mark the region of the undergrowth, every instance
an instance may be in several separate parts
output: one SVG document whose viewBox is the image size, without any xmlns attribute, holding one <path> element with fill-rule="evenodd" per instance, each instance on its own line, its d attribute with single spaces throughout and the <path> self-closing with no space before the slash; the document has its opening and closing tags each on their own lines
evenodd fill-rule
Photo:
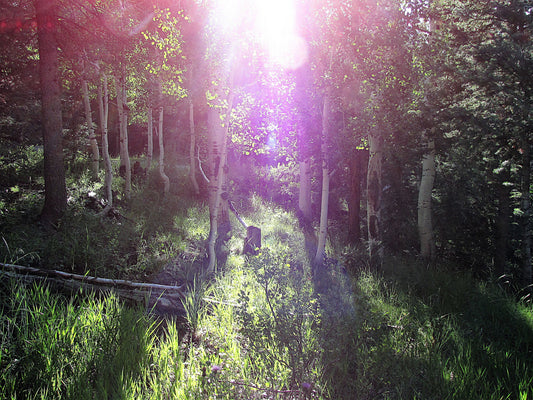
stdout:
<svg viewBox="0 0 533 400">
<path fill-rule="evenodd" d="M 207 205 L 184 195 L 163 197 L 154 186 L 137 187 L 129 204 L 118 203 L 121 216 L 103 220 L 86 208 L 84 194 L 90 189 L 100 194 L 102 189 L 82 173 L 70 188 L 70 208 L 52 235 L 42 232 L 35 224 L 37 206 L 33 197 L 19 192 L 16 185 L 2 194 L 0 260 L 112 276 L 140 279 L 172 262 L 189 285 L 184 303 L 186 321 L 154 318 L 143 307 L 123 304 L 113 295 L 98 296 L 82 292 L 68 297 L 54 292 L 44 284 L 25 284 L 11 280 L 2 272 L 0 283 L 0 398 L 13 399 L 475 399 L 533 399 L 533 311 L 530 304 L 517 302 L 491 283 L 477 281 L 469 275 L 435 267 L 428 268 L 411 259 L 388 258 L 379 272 L 366 267 L 362 249 L 349 249 L 327 261 L 324 267 L 312 270 L 306 253 L 304 236 L 293 213 L 254 194 L 236 205 L 247 224 L 261 227 L 263 246 L 258 256 L 242 256 L 243 230 L 235 220 L 228 261 L 211 277 L 201 270 L 209 227 Z M 32 153 L 13 171 L 38 168 Z M 40 183 L 23 180 L 25 193 L 39 190 Z"/>
<path fill-rule="evenodd" d="M 208 287 L 196 282 L 189 290 L 189 330 L 185 331 L 177 320 L 156 321 L 142 310 L 126 306 L 112 296 L 79 295 L 68 298 L 53 293 L 43 285 L 26 286 L 3 280 L 1 296 L 0 398 L 236 399 L 273 398 L 374 399 L 532 399 L 533 367 L 531 360 L 533 341 L 533 313 L 529 305 L 520 304 L 490 284 L 481 284 L 467 275 L 426 269 L 411 262 L 391 259 L 382 273 L 362 269 L 353 279 L 332 265 L 325 272 L 328 289 L 317 293 L 308 266 L 301 268 L 292 253 L 266 247 L 258 256 L 248 258 L 235 254 Z"/>
</svg>

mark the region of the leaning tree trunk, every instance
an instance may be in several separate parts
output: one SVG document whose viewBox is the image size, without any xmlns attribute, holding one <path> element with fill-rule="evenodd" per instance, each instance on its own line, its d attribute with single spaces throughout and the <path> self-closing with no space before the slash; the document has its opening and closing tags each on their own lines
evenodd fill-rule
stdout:
<svg viewBox="0 0 533 400">
<path fill-rule="evenodd" d="M 381 227 L 381 205 L 382 183 L 382 150 L 383 140 L 380 134 L 374 134 L 369 135 L 369 156 L 367 176 L 367 218 L 368 240 L 368 251 L 371 262 L 376 265 L 381 265 L 383 257 L 383 253 Z"/>
<path fill-rule="evenodd" d="M 58 45 L 55 35 L 58 25 L 55 0 L 34 0 L 36 15 L 39 52 L 39 70 L 41 91 L 43 135 L 44 151 L 44 168 L 45 200 L 41 215 L 41 221 L 48 226 L 54 226 L 67 207 L 67 198 L 63 157 L 62 134 L 61 87 L 58 70 Z"/>
<path fill-rule="evenodd" d="M 420 245 L 420 256 L 426 260 L 433 260 L 435 257 L 435 245 L 433 232 L 432 211 L 432 204 L 431 200 L 433 187 L 436 173 L 435 168 L 435 142 L 431 139 L 427 139 L 427 150 L 423 156 L 422 167 L 422 173 L 418 199 L 418 226 Z"/>
<path fill-rule="evenodd" d="M 89 142 L 91 150 L 91 156 L 92 160 L 91 167 L 93 177 L 96 181 L 98 179 L 99 169 L 99 150 L 96 136 L 95 131 L 93 124 L 89 93 L 87 81 L 84 78 L 82 81 L 82 92 L 85 111 L 85 116 L 89 134 Z"/>
<path fill-rule="evenodd" d="M 105 172 L 105 183 L 104 183 L 107 202 L 106 206 L 102 212 L 102 214 L 106 214 L 113 206 L 112 181 L 113 177 L 111 159 L 109 153 L 108 130 L 109 99 L 107 76 L 102 74 L 101 82 L 98 86 L 98 102 L 99 114 L 100 130 L 102 137 L 102 155 L 104 160 Z"/>
<path fill-rule="evenodd" d="M 127 118 L 127 113 L 125 112 L 124 105 L 126 103 L 125 88 L 123 78 L 117 79 L 115 77 L 115 81 L 117 100 L 117 106 L 119 123 L 120 139 L 120 169 L 122 170 L 125 182 L 124 194 L 127 199 L 129 199 L 131 195 L 131 166 L 129 154 L 128 143 Z"/>
<path fill-rule="evenodd" d="M 321 145 L 322 161 L 322 182 L 321 205 L 320 224 L 317 248 L 315 258 L 315 265 L 319 266 L 323 264 L 325 256 L 325 249 L 327 233 L 329 194 L 329 184 L 330 180 L 328 162 L 328 153 L 329 107 L 329 95 L 326 93 L 324 100 L 322 118 L 322 141 Z"/>
</svg>

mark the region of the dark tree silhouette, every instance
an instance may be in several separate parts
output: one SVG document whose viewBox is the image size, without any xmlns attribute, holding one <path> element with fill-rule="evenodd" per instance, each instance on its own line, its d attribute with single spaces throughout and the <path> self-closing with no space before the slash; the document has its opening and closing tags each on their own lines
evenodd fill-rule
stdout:
<svg viewBox="0 0 533 400">
<path fill-rule="evenodd" d="M 61 89 L 58 73 L 58 48 L 56 34 L 58 23 L 56 12 L 56 2 L 52 0 L 34 0 L 38 30 L 38 37 L 39 51 L 42 112 L 42 120 L 44 147 L 44 166 L 45 200 L 41 215 L 41 221 L 48 226 L 54 225 L 61 216 L 66 208 L 66 191 L 62 141 Z"/>
</svg>

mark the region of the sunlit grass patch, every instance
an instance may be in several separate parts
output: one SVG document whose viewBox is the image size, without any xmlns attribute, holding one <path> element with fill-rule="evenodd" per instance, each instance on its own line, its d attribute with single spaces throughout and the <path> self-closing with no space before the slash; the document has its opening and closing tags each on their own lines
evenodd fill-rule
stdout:
<svg viewBox="0 0 533 400">
<path fill-rule="evenodd" d="M 120 305 L 114 296 L 84 298 L 77 302 L 74 298 L 68 299 L 52 294 L 44 285 L 35 285 L 28 288 L 11 282 L 2 282 L 1 295 L 1 323 L 0 398 L 45 398 L 49 399 L 122 397 L 124 386 L 139 377 L 140 372 L 148 363 L 148 353 L 153 323 L 140 313 Z"/>
<path fill-rule="evenodd" d="M 185 235 L 186 235 L 187 239 L 194 242 L 200 242 L 206 240 L 209 234 L 210 225 L 209 222 L 209 215 L 207 206 L 201 205 L 194 205 L 187 208 L 186 213 L 181 214 L 174 217 L 174 228 Z"/>
<path fill-rule="evenodd" d="M 263 246 L 291 253 L 294 259 L 298 259 L 300 264 L 305 258 L 305 254 L 304 237 L 299 225 L 298 221 L 294 214 L 277 205 L 267 202 L 260 196 L 254 195 L 251 200 L 254 212 L 248 217 L 251 221 L 250 225 L 261 227 L 262 234 Z"/>
</svg>

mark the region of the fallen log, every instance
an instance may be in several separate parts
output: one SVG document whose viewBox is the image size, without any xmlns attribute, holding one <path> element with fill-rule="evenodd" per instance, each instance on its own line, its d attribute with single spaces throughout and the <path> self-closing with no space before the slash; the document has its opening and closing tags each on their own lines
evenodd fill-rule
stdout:
<svg viewBox="0 0 533 400">
<path fill-rule="evenodd" d="M 31 267 L 0 263 L 0 278 L 11 278 L 25 283 L 44 282 L 48 284 L 54 289 L 74 293 L 82 290 L 92 292 L 114 292 L 120 299 L 146 306 L 146 311 L 160 314 L 184 315 L 182 300 L 185 296 L 184 285 L 176 286 L 131 281 L 119 279 L 111 279 L 71 273 L 55 270 L 48 270 Z"/>
</svg>

